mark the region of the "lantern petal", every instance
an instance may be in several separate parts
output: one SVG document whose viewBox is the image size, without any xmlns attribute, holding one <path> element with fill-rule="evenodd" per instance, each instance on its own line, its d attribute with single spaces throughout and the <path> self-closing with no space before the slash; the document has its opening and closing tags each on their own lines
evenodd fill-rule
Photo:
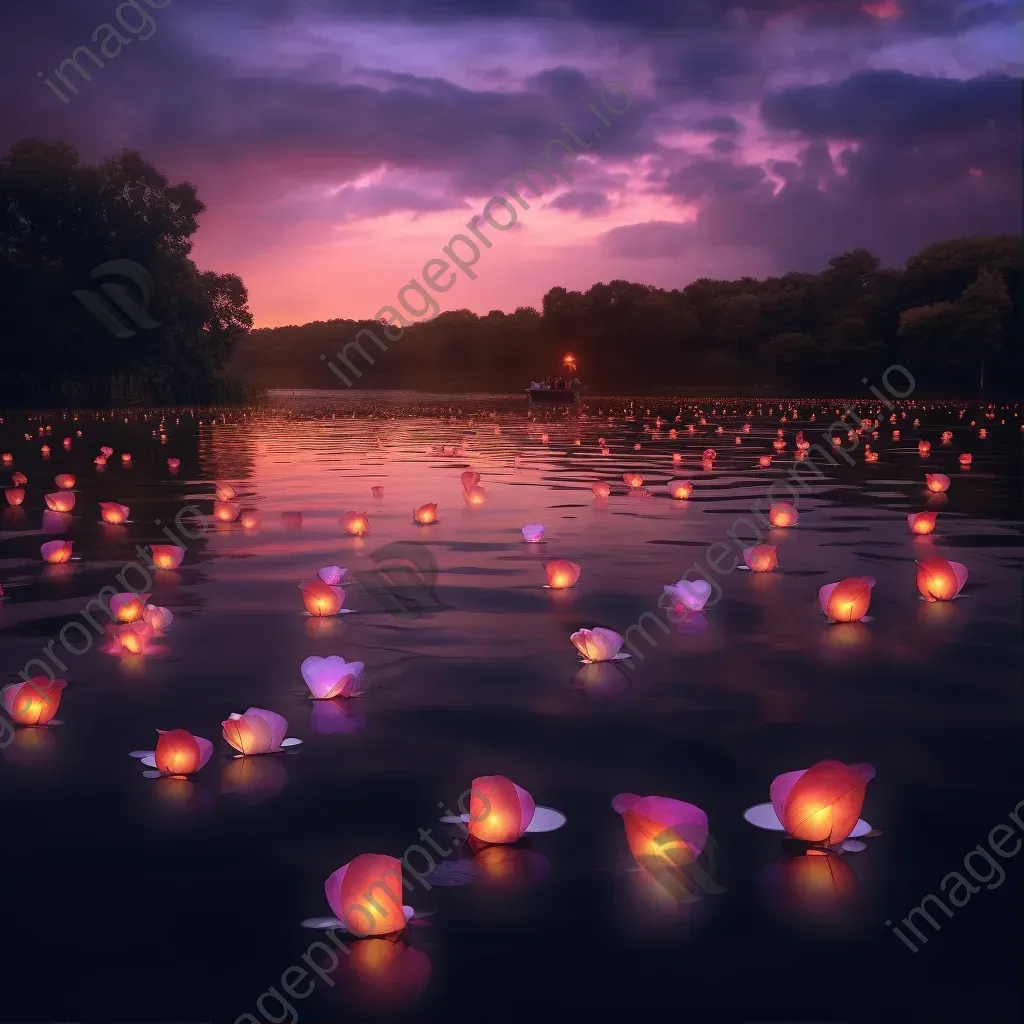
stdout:
<svg viewBox="0 0 1024 1024">
<path fill-rule="evenodd" d="M 141 763 L 147 767 L 152 768 L 156 768 L 155 752 L 151 752 L 140 758 Z"/>
<path fill-rule="evenodd" d="M 822 586 L 819 590 L 819 600 L 823 611 L 828 616 L 828 601 L 833 591 L 839 586 L 838 582 Z"/>
<path fill-rule="evenodd" d="M 271 745 L 271 750 L 279 749 L 287 734 L 288 722 L 282 715 L 264 709 L 249 707 L 245 713 L 247 718 L 254 716 L 265 722 L 269 730 Z"/>
<path fill-rule="evenodd" d="M 194 737 L 199 749 L 199 761 L 198 770 L 205 766 L 211 758 L 214 749 L 213 744 L 210 740 L 197 736 Z"/>
<path fill-rule="evenodd" d="M 784 805 L 789 793 L 800 777 L 804 775 L 807 770 L 805 769 L 781 774 L 774 779 L 770 787 L 770 799 L 776 815 L 781 824 Z"/>
<path fill-rule="evenodd" d="M 956 594 L 960 593 L 968 578 L 968 572 L 967 568 L 964 564 L 950 561 L 949 564 L 956 578 Z"/>
<path fill-rule="evenodd" d="M 345 908 L 341 903 L 341 888 L 346 874 L 349 868 L 349 864 L 345 864 L 330 875 L 325 884 L 325 893 L 329 905 L 340 922 Z"/>
<path fill-rule="evenodd" d="M 532 834 L 552 832 L 561 828 L 566 824 L 567 818 L 563 813 L 553 808 L 542 806 L 536 806 L 532 818 L 524 831 Z"/>
<path fill-rule="evenodd" d="M 338 917 L 314 917 L 301 920 L 301 926 L 320 931 L 346 931 L 344 924 Z"/>
<path fill-rule="evenodd" d="M 517 795 L 519 800 L 520 810 L 521 831 L 526 831 L 527 827 L 532 820 L 536 810 L 536 805 L 530 793 L 521 787 L 513 783 Z"/>
<path fill-rule="evenodd" d="M 750 824 L 765 830 L 779 832 L 785 832 L 784 827 L 771 802 L 752 806 L 743 812 L 744 819 Z"/>
<path fill-rule="evenodd" d="M 592 632 L 601 638 L 606 646 L 603 656 L 603 660 L 609 660 L 615 658 L 618 654 L 624 642 L 624 637 L 616 632 L 612 630 L 601 627 L 595 627 Z"/>
</svg>

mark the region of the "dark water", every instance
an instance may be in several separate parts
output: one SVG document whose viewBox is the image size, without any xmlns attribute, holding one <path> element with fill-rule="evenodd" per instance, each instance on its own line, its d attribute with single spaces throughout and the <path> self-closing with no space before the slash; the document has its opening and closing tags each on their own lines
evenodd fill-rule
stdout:
<svg viewBox="0 0 1024 1024">
<path fill-rule="evenodd" d="M 800 526 L 764 536 L 779 547 L 779 570 L 765 577 L 739 571 L 712 577 L 716 594 L 701 618 L 635 635 L 635 658 L 587 681 L 568 636 L 582 625 L 625 629 L 648 611 L 669 622 L 657 598 L 718 540 L 739 551 L 727 533 L 792 463 L 754 468 L 775 437 L 780 409 L 764 407 L 740 447 L 733 444 L 751 402 L 706 405 L 707 426 L 684 432 L 699 412 L 662 405 L 669 422 L 655 435 L 643 401 L 628 422 L 621 403 L 591 403 L 591 419 L 527 421 L 520 402 L 474 397 L 444 400 L 456 416 L 442 419 L 439 399 L 302 395 L 272 413 L 150 412 L 71 418 L 6 416 L 0 446 L 29 478 L 25 506 L 0 518 L 0 654 L 8 682 L 116 576 L 187 505 L 211 512 L 214 480 L 229 480 L 262 519 L 257 530 L 211 523 L 175 572 L 156 574 L 152 601 L 176 614 L 162 651 L 138 658 L 52 650 L 67 663 L 59 726 L 21 731 L 0 753 L 5 954 L 3 1021 L 347 1021 L 391 1009 L 394 1020 L 569 1020 L 598 1011 L 704 1021 L 1014 1020 L 1019 1010 L 1022 856 L 972 864 L 991 877 L 913 953 L 884 924 L 898 922 L 1003 823 L 1024 796 L 1021 750 L 1021 430 L 1018 410 L 909 409 L 894 443 L 885 410 L 874 464 L 828 466 L 799 503 Z M 480 859 L 475 883 L 406 894 L 423 917 L 395 945 L 378 942 L 314 985 L 291 971 L 318 935 L 302 919 L 327 914 L 323 880 L 359 852 L 404 853 L 427 828 L 446 851 L 450 840 L 438 820 L 480 774 L 505 774 L 569 818 L 566 827 Z M 776 775 L 828 758 L 875 765 L 862 815 L 884 833 L 841 861 L 829 878 L 787 858 L 781 839 L 742 820 Z M 694 802 L 709 814 L 715 891 L 679 904 L 633 863 L 611 798 L 626 791 Z M 157 729 L 184 728 L 215 741 L 215 757 L 190 783 L 147 779 L 127 752 L 154 747 Z M 284 714 L 303 745 L 294 752 L 237 762 L 220 735 L 220 721 L 255 704 Z M 305 698 L 298 664 L 313 653 L 365 661 L 366 697 L 324 709 Z M 864 573 L 877 577 L 869 624 L 828 627 L 816 599 L 820 585 Z M 349 567 L 348 615 L 317 622 L 304 615 L 297 587 L 328 563 Z M 971 571 L 961 600 L 932 606 L 917 599 L 914 560 L 931 554 L 956 559 Z M 62 533 L 41 534 L 42 498 L 57 471 L 77 473 L 77 507 Z M 584 567 L 574 590 L 545 591 L 542 562 L 564 556 Z M 835 413 L 803 402 L 785 440 L 802 428 L 814 444 Z M 38 545 L 57 536 L 73 539 L 79 562 L 47 568 Z M 132 523 L 118 529 L 99 524 L 98 500 L 129 504 Z M 380 566 L 417 566 L 420 584 L 397 595 Z M 933 536 L 913 538 L 905 515 L 928 508 L 941 512 Z M 466 507 L 459 473 L 479 471 L 488 504 Z M 371 533 L 348 538 L 337 523 L 345 510 L 369 513 Z M 663 484 L 672 477 L 694 480 L 689 502 L 669 501 Z M 925 470 L 953 477 L 946 497 L 925 494 Z M 438 501 L 439 523 L 414 527 L 413 506 Z M 627 496 L 621 473 L 640 471 L 652 496 Z M 549 528 L 542 545 L 525 545 L 519 527 L 539 520 Z M 713 472 L 702 471 L 698 456 L 709 445 L 720 453 Z M 102 473 L 91 463 L 101 444 L 116 450 Z M 590 484 L 611 481 L 612 498 L 595 502 Z M 282 526 L 281 513 L 302 512 L 301 528 Z M 918 438 L 933 442 L 929 459 L 918 456 Z"/>
</svg>

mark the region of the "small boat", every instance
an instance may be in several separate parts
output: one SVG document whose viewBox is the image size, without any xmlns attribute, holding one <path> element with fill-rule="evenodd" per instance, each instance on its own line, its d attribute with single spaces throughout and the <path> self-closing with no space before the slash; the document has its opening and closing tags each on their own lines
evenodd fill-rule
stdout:
<svg viewBox="0 0 1024 1024">
<path fill-rule="evenodd" d="M 532 381 L 527 393 L 531 404 L 560 405 L 579 404 L 584 387 L 575 375 L 571 380 L 567 377 L 549 377 L 544 383 Z M 562 359 L 563 372 L 575 374 L 577 367 L 575 356 L 568 354 Z"/>
</svg>

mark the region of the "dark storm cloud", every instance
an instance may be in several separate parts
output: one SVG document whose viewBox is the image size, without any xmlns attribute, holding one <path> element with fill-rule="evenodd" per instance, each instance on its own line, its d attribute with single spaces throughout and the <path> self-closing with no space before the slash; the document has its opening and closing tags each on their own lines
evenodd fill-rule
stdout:
<svg viewBox="0 0 1024 1024">
<path fill-rule="evenodd" d="M 610 209 L 610 202 L 602 192 L 577 190 L 564 193 L 557 197 L 548 205 L 557 209 L 565 211 L 577 212 L 582 216 L 595 216 L 603 213 Z"/>
<path fill-rule="evenodd" d="M 703 118 L 692 123 L 691 128 L 696 131 L 709 132 L 726 135 L 733 134 L 740 134 L 743 130 L 743 126 L 740 121 L 730 115 L 721 114 Z"/>
<path fill-rule="evenodd" d="M 689 201 L 711 196 L 726 197 L 748 192 L 764 187 L 766 183 L 766 173 L 759 165 L 739 165 L 724 159 L 704 159 L 695 161 L 680 170 L 669 175 L 665 187 L 665 191 Z"/>
</svg>

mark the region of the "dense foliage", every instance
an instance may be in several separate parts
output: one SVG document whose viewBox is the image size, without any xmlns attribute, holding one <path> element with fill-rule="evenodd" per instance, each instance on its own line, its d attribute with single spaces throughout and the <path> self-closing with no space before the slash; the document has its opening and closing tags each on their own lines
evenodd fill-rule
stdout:
<svg viewBox="0 0 1024 1024">
<path fill-rule="evenodd" d="M 985 393 L 1010 392 L 1021 370 L 1021 237 L 979 236 L 933 244 L 910 259 L 905 269 L 883 268 L 871 253 L 859 249 L 834 257 L 820 274 L 790 273 L 773 279 L 700 280 L 672 292 L 624 281 L 596 284 L 584 293 L 555 287 L 544 297 L 542 311 L 526 308 L 478 316 L 464 309 L 446 312 L 427 322 L 410 326 L 399 339 L 391 342 L 378 323 L 341 320 L 253 331 L 238 350 L 238 365 L 264 386 L 322 388 L 346 386 L 328 367 L 329 360 L 356 386 L 520 390 L 533 378 L 558 372 L 560 356 L 570 349 L 578 358 L 581 378 L 597 392 L 715 387 L 747 392 L 770 388 L 792 393 L 840 394 L 863 390 L 862 379 L 874 380 L 894 362 L 911 368 L 924 394 L 978 394 L 984 365 Z M 344 347 L 363 329 L 371 329 L 387 348 L 384 353 L 367 334 L 360 338 L 361 349 Z"/>
<path fill-rule="evenodd" d="M 242 397 L 242 387 L 225 372 L 237 338 L 253 326 L 244 285 L 236 275 L 200 271 L 188 256 L 203 206 L 191 183 L 172 184 L 136 152 L 126 151 L 95 166 L 82 163 L 75 149 L 65 144 L 22 139 L 0 161 L 0 186 L 3 196 L 0 266 L 0 403 L 27 405 L 53 404 L 85 406 L 139 401 L 198 402 Z M 120 260 L 111 271 L 91 277 L 95 268 Z M 92 295 L 85 303 L 73 293 Z M 151 279 L 152 297 L 143 295 Z"/>
</svg>

